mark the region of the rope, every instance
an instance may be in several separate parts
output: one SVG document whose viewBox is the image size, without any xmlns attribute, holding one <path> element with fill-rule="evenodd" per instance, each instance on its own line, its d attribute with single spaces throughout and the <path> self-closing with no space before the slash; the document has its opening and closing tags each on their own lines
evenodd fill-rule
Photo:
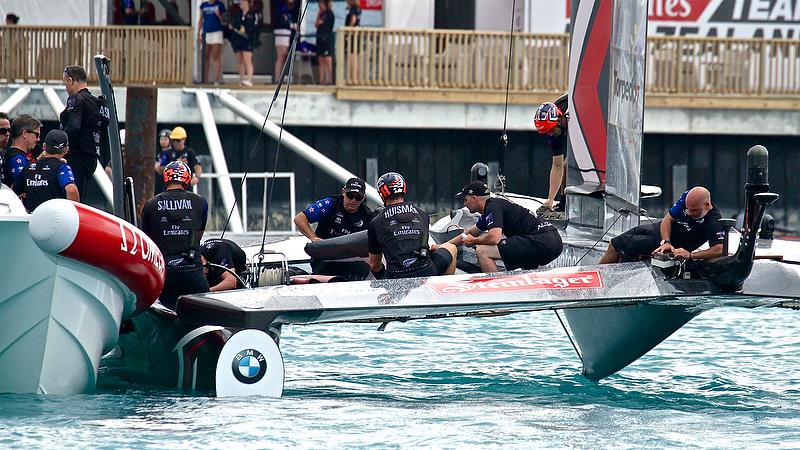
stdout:
<svg viewBox="0 0 800 450">
<path fill-rule="evenodd" d="M 567 329 L 565 324 L 561 318 L 559 313 L 557 309 L 553 310 L 557 317 L 564 331 L 576 353 L 582 364 L 583 364 L 583 360 L 582 356 L 573 339 L 571 335 Z"/>
<path fill-rule="evenodd" d="M 288 64 L 284 64 L 284 66 L 266 113 L 265 117 L 256 140 L 252 146 L 246 163 L 244 167 L 244 171 L 240 186 L 240 192 L 242 192 L 243 187 L 246 182 L 249 171 L 256 149 L 260 143 L 263 135 L 263 131 L 265 127 L 274 104 L 277 99 L 284 81 L 287 77 L 287 72 L 291 70 L 293 66 L 295 51 L 300 34 L 296 32 L 290 46 L 290 51 L 287 57 Z M 234 198 L 234 202 L 227 216 L 220 238 L 223 239 L 233 213 L 238 203 L 238 198 Z M 266 235 L 266 228 L 268 225 L 268 213 L 270 202 L 270 198 L 267 199 L 267 210 L 265 213 L 265 230 L 262 239 L 261 251 L 264 251 L 264 242 Z M 301 24 L 304 18 L 308 5 L 307 1 L 297 23 Z M 283 114 L 281 122 L 281 136 L 283 130 L 283 120 L 285 116 L 286 102 L 285 100 Z M 286 92 L 288 100 L 288 91 L 291 78 L 288 79 Z M 273 171 L 272 183 L 274 184 L 275 171 Z M 280 137 L 279 135 L 278 146 L 278 151 L 280 148 Z M 277 167 L 277 151 L 276 158 L 275 167 Z"/>
<path fill-rule="evenodd" d="M 499 141 L 500 153 L 499 157 L 500 163 L 500 168 L 497 181 L 498 187 L 502 193 L 505 189 L 505 178 L 503 174 L 504 170 L 504 157 L 508 147 L 507 122 L 508 101 L 509 97 L 511 71 L 514 37 L 514 22 L 516 7 L 515 9 L 516 0 L 513 0 L 510 25 L 510 33 L 508 57 L 507 68 L 507 77 L 505 97 L 503 123 L 503 129 Z"/>
<path fill-rule="evenodd" d="M 600 237 L 577 261 L 575 265 L 579 265 L 583 258 L 589 254 L 595 248 L 597 244 L 603 240 L 603 239 L 613 227 L 622 216 L 631 213 L 627 210 L 621 210 L 615 219 L 609 227 L 605 231 Z"/>
</svg>

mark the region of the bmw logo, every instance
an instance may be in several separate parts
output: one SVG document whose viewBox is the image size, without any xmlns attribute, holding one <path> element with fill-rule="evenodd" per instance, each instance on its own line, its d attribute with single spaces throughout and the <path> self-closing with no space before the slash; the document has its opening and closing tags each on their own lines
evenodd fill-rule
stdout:
<svg viewBox="0 0 800 450">
<path fill-rule="evenodd" d="M 238 352 L 234 357 L 232 363 L 232 371 L 235 378 L 239 381 L 245 384 L 252 384 L 261 380 L 266 373 L 267 365 L 264 355 L 258 351 L 253 349 L 248 349 Z"/>
</svg>

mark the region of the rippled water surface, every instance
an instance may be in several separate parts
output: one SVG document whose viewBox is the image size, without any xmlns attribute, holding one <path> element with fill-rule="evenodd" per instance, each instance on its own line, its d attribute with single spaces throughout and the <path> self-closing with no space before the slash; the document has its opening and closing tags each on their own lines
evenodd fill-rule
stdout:
<svg viewBox="0 0 800 450">
<path fill-rule="evenodd" d="M 749 310 L 726 308 L 705 312 L 633 365 L 597 384 L 580 376 L 580 364 L 554 313 L 521 314 L 503 318 L 444 320 L 389 325 L 383 333 L 371 325 L 340 325 L 285 328 L 281 344 L 287 372 L 283 399 L 250 398 L 224 399 L 190 396 L 177 391 L 121 386 L 106 387 L 91 395 L 69 396 L 0 395 L 0 448 L 151 448 L 420 447 L 454 448 L 492 446 L 516 448 L 573 447 L 800 447 L 800 312 L 774 309 Z"/>
</svg>

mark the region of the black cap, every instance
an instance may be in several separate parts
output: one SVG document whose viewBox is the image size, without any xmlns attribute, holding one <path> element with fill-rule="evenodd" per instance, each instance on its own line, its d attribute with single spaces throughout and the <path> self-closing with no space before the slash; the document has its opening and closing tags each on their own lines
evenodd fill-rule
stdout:
<svg viewBox="0 0 800 450">
<path fill-rule="evenodd" d="M 462 190 L 462 191 L 456 194 L 456 198 L 463 199 L 466 195 L 485 196 L 491 195 L 488 186 L 484 183 L 480 181 L 475 180 L 467 184 Z"/>
<path fill-rule="evenodd" d="M 363 195 L 365 192 L 365 187 L 366 185 L 364 181 L 359 178 L 355 177 L 348 180 L 345 184 L 343 188 L 345 192 L 355 192 L 359 193 Z"/>
<path fill-rule="evenodd" d="M 161 129 L 158 134 L 159 138 L 164 137 L 170 137 L 171 131 L 170 129 Z"/>
<path fill-rule="evenodd" d="M 68 145 L 68 136 L 64 131 L 60 130 L 52 130 L 45 136 L 44 144 L 55 153 L 59 153 L 65 150 Z"/>
</svg>

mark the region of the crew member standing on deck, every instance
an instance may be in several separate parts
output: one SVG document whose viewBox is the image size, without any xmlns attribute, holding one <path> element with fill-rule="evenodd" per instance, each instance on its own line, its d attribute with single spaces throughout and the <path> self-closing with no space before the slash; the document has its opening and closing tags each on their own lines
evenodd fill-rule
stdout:
<svg viewBox="0 0 800 450">
<path fill-rule="evenodd" d="M 12 188 L 16 194 L 20 196 L 27 211 L 31 212 L 41 204 L 50 199 L 63 198 L 75 201 L 80 201 L 79 193 L 75 185 L 71 168 L 63 158 L 68 150 L 68 139 L 66 133 L 60 130 L 51 130 L 47 135 L 44 141 L 43 152 L 39 159 L 29 164 L 22 173 L 15 181 Z"/>
<path fill-rule="evenodd" d="M 552 152 L 552 162 L 549 177 L 548 197 L 541 208 L 536 213 L 544 219 L 563 219 L 565 204 L 564 190 L 566 183 L 566 166 L 568 111 L 568 103 L 566 94 L 554 102 L 546 102 L 539 106 L 534 115 L 534 124 L 537 131 L 547 136 L 547 142 Z M 557 198 L 558 204 L 554 205 Z"/>
<path fill-rule="evenodd" d="M 201 258 L 200 243 L 206 225 L 208 213 L 208 204 L 204 198 L 185 189 L 190 185 L 191 176 L 189 167 L 180 160 L 168 164 L 165 168 L 163 177 L 167 190 L 150 199 L 143 208 L 142 217 L 142 229 L 158 246 L 164 256 L 166 264 L 166 274 L 165 283 L 159 301 L 168 308 L 175 309 L 178 296 L 209 291 L 209 286 L 204 274 Z"/>
<path fill-rule="evenodd" d="M 429 220 L 427 214 L 405 199 L 407 188 L 405 180 L 399 173 L 389 172 L 379 177 L 376 187 L 385 205 L 384 211 L 376 215 L 369 226 L 368 232 L 370 269 L 377 280 L 386 277 L 391 279 L 435 276 L 445 274 L 449 275 L 455 272 L 457 250 L 454 245 L 447 243 L 428 249 L 428 234 Z M 386 266 L 382 261 L 384 256 L 386 260 Z"/>
<path fill-rule="evenodd" d="M 320 199 L 295 216 L 294 223 L 299 231 L 313 242 L 330 238 L 344 236 L 361 231 L 366 230 L 373 216 L 372 212 L 365 203 L 366 182 L 356 177 L 347 180 L 339 195 Z M 311 266 L 314 274 L 339 276 L 352 281 L 365 279 L 369 274 L 369 267 L 361 261 L 322 261 L 311 259 Z M 311 226 L 312 222 L 318 224 L 315 231 Z"/>
<path fill-rule="evenodd" d="M 69 95 L 65 110 L 60 113 L 60 118 L 61 129 L 65 131 L 69 138 L 70 150 L 65 158 L 72 168 L 75 178 L 75 183 L 81 196 L 85 198 L 88 181 L 93 175 L 96 169 L 101 151 L 101 138 L 108 125 L 109 112 L 107 108 L 100 104 L 99 100 L 90 93 L 87 86 L 87 73 L 81 66 L 68 66 L 64 69 L 63 82 Z"/>
<path fill-rule="evenodd" d="M 37 119 L 27 114 L 22 114 L 11 123 L 10 130 L 11 145 L 5 152 L 2 164 L 2 180 L 7 186 L 11 187 L 13 183 L 22 173 L 25 168 L 35 159 L 32 153 L 31 153 L 39 141 L 40 136 L 41 122 Z"/>
</svg>

